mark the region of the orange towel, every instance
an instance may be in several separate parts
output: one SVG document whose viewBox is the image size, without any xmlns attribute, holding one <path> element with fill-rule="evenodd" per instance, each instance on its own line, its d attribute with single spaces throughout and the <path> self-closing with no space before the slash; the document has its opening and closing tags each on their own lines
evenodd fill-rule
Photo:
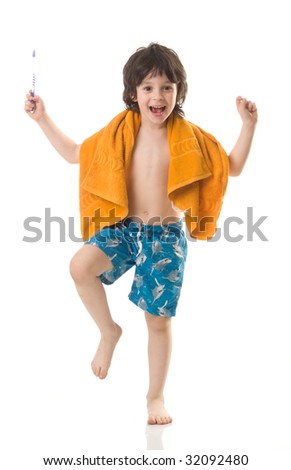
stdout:
<svg viewBox="0 0 291 470">
<path fill-rule="evenodd" d="M 188 121 L 179 117 L 172 116 L 168 122 L 168 137 L 170 153 L 168 180 L 168 196 L 176 208 L 184 211 L 187 229 L 191 237 L 202 239 L 208 239 L 214 235 L 223 200 L 227 185 L 228 175 L 228 158 L 224 150 L 214 137 Z M 97 231 L 122 219 L 128 215 L 128 202 L 126 184 L 126 170 L 129 164 L 135 141 L 141 122 L 139 113 L 126 110 L 119 114 L 105 127 L 83 142 L 80 152 L 80 208 L 82 237 L 85 241 Z"/>
</svg>

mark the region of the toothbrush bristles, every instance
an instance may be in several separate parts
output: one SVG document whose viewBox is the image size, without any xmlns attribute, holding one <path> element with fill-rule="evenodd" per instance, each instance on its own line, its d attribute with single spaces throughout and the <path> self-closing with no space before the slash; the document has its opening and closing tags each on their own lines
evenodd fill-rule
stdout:
<svg viewBox="0 0 291 470">
<path fill-rule="evenodd" d="M 35 73 L 33 73 L 32 76 L 32 96 L 35 96 L 35 84 L 36 82 L 35 77 Z M 36 57 L 35 48 L 32 52 L 32 55 L 33 59 Z M 34 59 L 33 62 L 34 64 Z"/>
</svg>

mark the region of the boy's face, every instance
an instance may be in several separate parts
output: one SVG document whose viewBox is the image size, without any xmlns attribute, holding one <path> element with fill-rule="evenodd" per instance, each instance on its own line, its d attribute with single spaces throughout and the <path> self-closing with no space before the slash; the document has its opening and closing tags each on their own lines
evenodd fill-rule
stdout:
<svg viewBox="0 0 291 470">
<path fill-rule="evenodd" d="M 165 74 L 153 76 L 150 73 L 137 88 L 136 100 L 139 106 L 142 121 L 159 126 L 164 123 L 171 114 L 176 104 L 177 90 L 177 85 L 169 81 L 168 77 Z"/>
</svg>

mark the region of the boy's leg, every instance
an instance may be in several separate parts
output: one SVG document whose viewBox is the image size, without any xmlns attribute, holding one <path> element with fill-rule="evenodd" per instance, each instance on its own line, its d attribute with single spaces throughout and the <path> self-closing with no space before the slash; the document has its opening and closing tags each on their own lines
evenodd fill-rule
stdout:
<svg viewBox="0 0 291 470">
<path fill-rule="evenodd" d="M 148 424 L 168 424 L 172 422 L 172 419 L 166 410 L 164 404 L 164 395 L 163 393 L 168 371 L 170 361 L 172 345 L 171 322 L 171 318 L 159 317 L 149 313 L 145 313 L 149 336 L 148 350 L 149 366 L 149 388 L 147 396 L 148 414 Z"/>
<path fill-rule="evenodd" d="M 121 327 L 113 321 L 108 305 L 105 291 L 101 281 L 97 276 L 108 270 L 112 269 L 112 263 L 102 250 L 95 246 L 91 245 L 84 245 L 76 254 L 71 261 L 70 267 L 70 271 L 75 283 L 78 292 L 83 303 L 98 327 L 100 331 L 101 337 L 98 349 L 92 363 L 92 369 L 95 375 L 101 379 L 105 378 L 108 372 L 115 347 L 122 333 Z"/>
</svg>

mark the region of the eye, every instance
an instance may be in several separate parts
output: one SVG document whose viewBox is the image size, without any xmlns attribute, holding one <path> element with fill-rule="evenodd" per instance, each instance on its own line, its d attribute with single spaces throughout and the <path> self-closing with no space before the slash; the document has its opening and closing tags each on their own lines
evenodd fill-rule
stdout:
<svg viewBox="0 0 291 470">
<path fill-rule="evenodd" d="M 144 91 L 149 92 L 151 91 L 151 87 L 149 86 L 145 86 L 143 89 Z"/>
<path fill-rule="evenodd" d="M 171 85 L 166 85 L 164 88 L 165 91 L 172 91 L 173 90 L 173 86 Z"/>
</svg>

